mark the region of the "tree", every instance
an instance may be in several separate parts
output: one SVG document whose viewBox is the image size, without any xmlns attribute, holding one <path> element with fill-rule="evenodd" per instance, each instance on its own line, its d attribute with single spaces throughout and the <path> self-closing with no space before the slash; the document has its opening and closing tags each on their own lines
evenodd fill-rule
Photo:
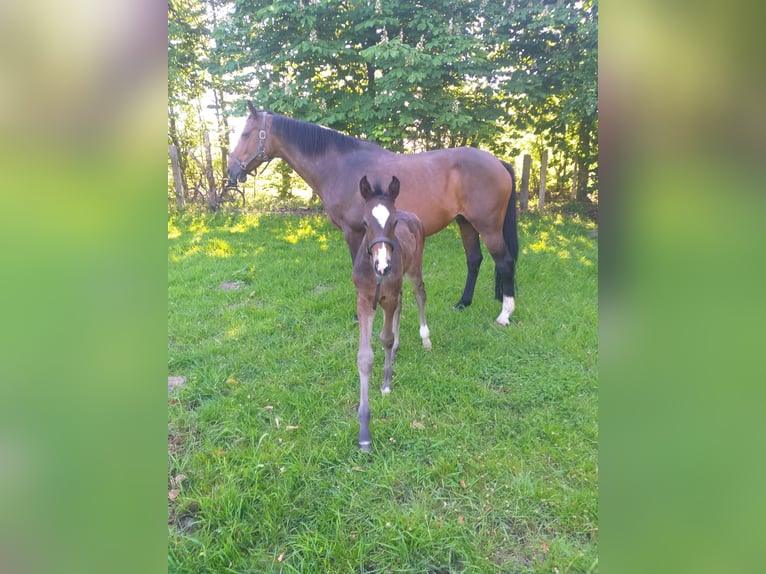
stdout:
<svg viewBox="0 0 766 574">
<path fill-rule="evenodd" d="M 574 180 L 577 199 L 586 200 L 596 181 L 597 151 L 597 0 L 562 0 L 522 1 L 458 0 L 448 5 L 431 0 L 169 0 L 169 136 L 186 159 L 200 149 L 205 120 L 201 116 L 203 94 L 210 94 L 204 105 L 213 107 L 222 170 L 227 160 L 228 116 L 245 116 L 247 99 L 259 106 L 369 139 L 397 152 L 467 145 L 484 147 L 507 160 L 521 153 L 521 135 L 534 134 L 532 140 L 551 150 L 551 169 L 560 188 Z M 193 173 L 197 162 L 186 160 L 185 174 Z"/>
<path fill-rule="evenodd" d="M 345 2 L 244 0 L 238 3 L 226 26 L 231 41 L 223 48 L 231 63 L 230 89 L 257 100 L 258 105 L 368 138 L 394 150 L 417 149 L 481 143 L 492 138 L 499 132 L 495 122 L 502 109 L 488 82 L 490 72 L 483 42 L 474 32 L 471 2 L 456 3 L 445 20 L 443 2 L 377 1 L 354 5 Z"/>
</svg>

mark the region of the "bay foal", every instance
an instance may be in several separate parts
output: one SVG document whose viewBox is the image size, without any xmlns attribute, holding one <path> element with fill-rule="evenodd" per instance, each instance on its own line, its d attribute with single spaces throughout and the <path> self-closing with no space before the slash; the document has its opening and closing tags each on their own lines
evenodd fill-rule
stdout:
<svg viewBox="0 0 766 574">
<path fill-rule="evenodd" d="M 360 380 L 360 400 L 358 415 L 360 424 L 359 447 L 364 451 L 370 451 L 372 442 L 369 428 L 370 412 L 368 400 L 368 388 L 374 357 L 371 340 L 374 319 L 378 303 L 385 313 L 380 339 L 385 353 L 383 393 L 389 394 L 395 356 L 399 343 L 399 323 L 401 311 L 403 278 L 405 274 L 413 286 L 419 312 L 420 334 L 424 348 L 431 349 L 431 342 L 425 316 L 426 295 L 422 274 L 422 262 L 425 234 L 423 226 L 418 217 L 409 212 L 396 210 L 394 203 L 400 188 L 400 181 L 393 176 L 386 192 L 378 185 L 373 189 L 365 175 L 360 181 L 360 192 L 364 202 L 364 216 L 363 221 L 365 233 L 354 261 L 353 279 L 357 292 L 357 313 L 359 321 L 359 347 L 357 361 Z"/>
</svg>

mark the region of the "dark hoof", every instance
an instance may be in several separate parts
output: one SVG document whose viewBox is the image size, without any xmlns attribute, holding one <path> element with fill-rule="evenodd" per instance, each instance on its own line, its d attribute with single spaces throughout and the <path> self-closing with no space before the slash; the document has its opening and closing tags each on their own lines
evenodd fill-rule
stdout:
<svg viewBox="0 0 766 574">
<path fill-rule="evenodd" d="M 356 314 L 354 314 L 352 321 L 355 324 L 359 322 L 358 315 Z"/>
<path fill-rule="evenodd" d="M 471 302 L 467 303 L 463 301 L 460 301 L 454 305 L 452 309 L 458 310 L 462 310 L 469 306 L 470 306 Z"/>
<path fill-rule="evenodd" d="M 359 445 L 360 450 L 364 452 L 370 452 L 371 450 L 371 441 L 368 441 L 364 442 L 360 442 Z"/>
</svg>

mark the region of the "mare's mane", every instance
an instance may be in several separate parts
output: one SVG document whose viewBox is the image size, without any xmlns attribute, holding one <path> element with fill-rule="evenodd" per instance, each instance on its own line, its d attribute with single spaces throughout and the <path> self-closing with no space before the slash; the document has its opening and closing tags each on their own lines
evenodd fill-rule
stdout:
<svg viewBox="0 0 766 574">
<path fill-rule="evenodd" d="M 342 152 L 354 151 L 359 149 L 370 148 L 382 149 L 374 143 L 349 136 L 328 128 L 314 124 L 293 119 L 273 112 L 271 129 L 283 139 L 296 145 L 303 154 L 313 156 L 326 151 L 327 147 L 332 147 Z"/>
</svg>

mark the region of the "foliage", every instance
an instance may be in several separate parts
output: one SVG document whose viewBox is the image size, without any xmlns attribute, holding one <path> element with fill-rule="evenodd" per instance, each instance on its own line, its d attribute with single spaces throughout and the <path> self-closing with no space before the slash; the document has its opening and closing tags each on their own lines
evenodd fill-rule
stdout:
<svg viewBox="0 0 766 574">
<path fill-rule="evenodd" d="M 461 313 L 451 309 L 464 281 L 464 258 L 456 229 L 452 228 L 427 239 L 424 270 L 429 299 L 427 310 L 434 350 L 421 350 L 415 303 L 409 288 L 405 289 L 401 339 L 391 395 L 371 394 L 373 453 L 367 456 L 356 448 L 358 384 L 356 365 L 358 327 L 351 322 L 356 301 L 347 249 L 340 233 L 323 217 L 220 213 L 215 216 L 184 214 L 169 219 L 168 301 L 169 375 L 186 376 L 186 387 L 171 393 L 169 409 L 169 572 L 591 572 L 597 568 L 597 248 L 583 220 L 558 216 L 526 216 L 520 221 L 519 306 L 509 329 L 492 325 L 499 306 L 493 298 L 492 265 L 484 263 L 473 305 Z M 375 380 L 382 380 L 382 354 L 376 349 Z"/>
<path fill-rule="evenodd" d="M 371 139 L 394 151 L 412 151 L 464 145 L 483 146 L 506 160 L 534 150 L 523 147 L 522 136 L 532 133 L 540 144 L 553 149 L 552 162 L 559 184 L 574 177 L 580 201 L 597 185 L 597 2 L 567 0 L 538 2 L 466 0 L 450 3 L 448 12 L 441 1 L 376 0 L 341 2 L 322 0 L 173 0 L 169 6 L 169 116 L 184 118 L 188 155 L 199 144 L 204 114 L 201 91 L 215 96 L 214 109 L 224 160 L 229 115 L 245 116 L 245 101 L 301 119 L 325 125 L 351 135 Z"/>
</svg>

